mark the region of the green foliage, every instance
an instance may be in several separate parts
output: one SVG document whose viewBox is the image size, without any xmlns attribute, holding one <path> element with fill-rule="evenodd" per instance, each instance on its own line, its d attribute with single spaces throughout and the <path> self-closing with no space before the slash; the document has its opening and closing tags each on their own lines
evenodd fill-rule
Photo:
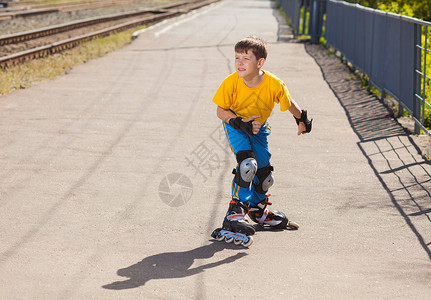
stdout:
<svg viewBox="0 0 431 300">
<path fill-rule="evenodd" d="M 413 8 L 409 5 L 405 3 L 391 2 L 387 3 L 379 3 L 377 6 L 378 9 L 381 10 L 398 14 L 407 16 L 414 17 L 414 13 Z"/>
<path fill-rule="evenodd" d="M 431 127 L 431 109 L 429 108 L 427 109 L 425 109 L 425 111 L 424 124 L 423 124 L 426 128 L 430 129 Z"/>
<path fill-rule="evenodd" d="M 431 77 L 431 53 L 429 52 L 431 49 L 431 28 L 424 27 L 423 30 L 421 44 L 424 46 L 426 42 L 428 50 L 429 51 L 421 50 L 421 66 L 426 69 L 426 73 L 427 77 L 420 76 L 421 81 L 420 84 L 421 91 L 420 89 L 421 96 L 425 96 L 426 102 L 424 110 L 425 112 L 423 117 L 424 119 L 424 126 L 429 129 L 431 128 L 431 106 L 428 104 L 431 103 L 431 80 L 428 78 Z M 427 36 L 427 41 L 425 41 L 425 36 Z M 426 59 L 426 66 L 425 63 L 425 57 Z"/>
<path fill-rule="evenodd" d="M 302 33 L 306 34 L 307 31 L 308 33 L 309 23 L 309 15 L 310 15 L 309 11 L 306 11 L 305 21 L 305 25 L 304 22 L 304 6 L 302 6 L 300 12 L 299 28 L 299 32 Z"/>
<path fill-rule="evenodd" d="M 382 10 L 413 17 L 427 21 L 431 21 L 431 0 L 348 0 L 351 2 L 358 3 L 364 6 Z"/>
</svg>

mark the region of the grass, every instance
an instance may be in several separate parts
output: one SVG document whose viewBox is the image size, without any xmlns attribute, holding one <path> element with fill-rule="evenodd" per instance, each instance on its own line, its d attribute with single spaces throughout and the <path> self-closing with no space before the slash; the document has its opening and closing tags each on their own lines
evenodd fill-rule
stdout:
<svg viewBox="0 0 431 300">
<path fill-rule="evenodd" d="M 132 29 L 102 38 L 95 39 L 63 52 L 47 56 L 39 59 L 26 62 L 3 69 L 0 68 L 0 95 L 11 93 L 16 90 L 28 88 L 35 84 L 66 74 L 75 66 L 86 62 L 91 59 L 100 57 L 110 52 L 121 48 L 131 42 L 133 32 L 145 27 L 140 26 Z M 88 0 L 34 0 L 30 2 L 34 5 L 47 4 L 82 3 L 92 3 L 96 1 Z M 166 2 L 169 0 L 153 0 L 153 2 Z M 16 0 L 17 3 L 26 1 Z"/>
<path fill-rule="evenodd" d="M 131 42 L 133 32 L 143 27 L 132 29 L 105 37 L 92 40 L 84 43 L 76 47 L 63 52 L 47 56 L 43 58 L 26 62 L 3 69 L 5 70 L 0 69 L 0 94 L 7 94 L 16 90 L 28 88 L 35 84 L 48 80 L 61 75 L 67 74 L 70 69 L 77 65 L 87 62 L 88 60 L 103 56 L 108 53 L 121 48 Z"/>
</svg>

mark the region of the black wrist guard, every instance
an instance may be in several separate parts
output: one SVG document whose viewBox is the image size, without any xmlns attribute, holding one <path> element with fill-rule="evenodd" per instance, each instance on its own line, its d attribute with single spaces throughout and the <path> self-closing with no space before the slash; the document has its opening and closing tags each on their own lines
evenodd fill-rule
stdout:
<svg viewBox="0 0 431 300">
<path fill-rule="evenodd" d="M 306 130 L 303 132 L 308 133 L 311 131 L 312 127 L 312 123 L 313 119 L 309 120 L 307 116 L 307 110 L 302 110 L 301 113 L 301 118 L 299 119 L 295 117 L 294 117 L 298 126 L 300 122 L 303 122 L 305 124 Z"/>
<path fill-rule="evenodd" d="M 229 121 L 229 125 L 233 127 L 234 129 L 238 130 L 242 130 L 246 132 L 251 135 L 253 134 L 253 128 L 252 121 L 247 122 L 243 122 L 241 117 L 237 117 L 235 118 L 231 118 Z"/>
</svg>

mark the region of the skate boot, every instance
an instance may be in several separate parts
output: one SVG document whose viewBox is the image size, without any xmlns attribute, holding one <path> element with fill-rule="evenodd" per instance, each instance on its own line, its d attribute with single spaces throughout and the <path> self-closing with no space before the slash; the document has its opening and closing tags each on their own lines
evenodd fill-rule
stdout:
<svg viewBox="0 0 431 300">
<path fill-rule="evenodd" d="M 246 219 L 246 215 L 248 211 L 248 206 L 237 199 L 233 199 L 230 203 L 229 208 L 223 222 L 223 227 L 215 229 L 211 235 L 214 238 L 219 241 L 224 241 L 228 243 L 234 242 L 235 245 L 241 245 L 245 247 L 249 247 L 253 241 L 252 237 L 255 233 L 255 230 L 253 226 L 249 224 L 248 220 Z"/>
<path fill-rule="evenodd" d="M 269 200 L 269 194 L 263 201 L 257 204 L 257 207 L 251 208 L 248 213 L 249 217 L 255 222 L 262 226 L 268 225 L 272 228 L 277 229 L 298 229 L 299 225 L 295 222 L 288 220 L 287 216 L 282 212 L 277 211 L 268 209 L 267 206 L 273 204 Z"/>
</svg>

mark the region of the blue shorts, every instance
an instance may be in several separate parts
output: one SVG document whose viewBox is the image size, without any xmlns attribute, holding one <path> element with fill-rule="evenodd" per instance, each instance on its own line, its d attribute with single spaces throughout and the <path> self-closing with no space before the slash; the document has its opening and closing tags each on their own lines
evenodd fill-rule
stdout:
<svg viewBox="0 0 431 300">
<path fill-rule="evenodd" d="M 223 121 L 223 126 L 232 151 L 235 155 L 240 151 L 250 150 L 254 152 L 258 167 L 258 169 L 269 166 L 271 155 L 268 148 L 268 137 L 271 131 L 271 128 L 267 122 L 262 125 L 259 131 L 256 135 L 249 135 L 244 131 L 235 129 L 227 123 Z M 241 187 L 232 180 L 232 197 L 238 199 L 243 202 L 247 202 L 251 207 L 255 207 L 260 202 L 266 198 L 266 194 L 257 193 L 254 188 L 253 184 L 248 188 Z M 256 175 L 252 183 L 258 184 L 258 179 Z"/>
</svg>

